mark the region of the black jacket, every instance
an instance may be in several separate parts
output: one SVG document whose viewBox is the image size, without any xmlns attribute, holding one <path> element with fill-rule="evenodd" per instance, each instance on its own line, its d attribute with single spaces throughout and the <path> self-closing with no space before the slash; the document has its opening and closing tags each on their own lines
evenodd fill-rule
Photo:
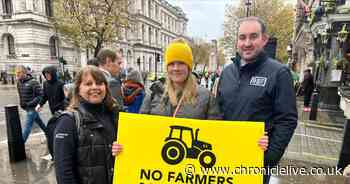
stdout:
<svg viewBox="0 0 350 184">
<path fill-rule="evenodd" d="M 40 106 L 42 106 L 48 101 L 51 113 L 53 114 L 57 111 L 60 110 L 64 110 L 64 103 L 65 97 L 63 89 L 64 85 L 63 81 L 58 80 L 57 74 L 57 70 L 55 66 L 51 66 L 44 68 L 42 73 L 45 77 L 45 73 L 50 73 L 52 78 L 51 80 L 48 80 L 44 82 L 43 87 L 43 94 L 40 102 Z"/>
<path fill-rule="evenodd" d="M 302 88 L 302 95 L 311 96 L 314 89 L 314 79 L 312 75 L 311 74 L 308 76 L 304 76 L 304 79 L 301 84 Z"/>
<path fill-rule="evenodd" d="M 86 102 L 82 102 L 79 108 L 81 123 L 80 121 L 79 129 L 73 117 L 66 114 L 62 115 L 58 120 L 58 124 L 55 130 L 54 153 L 57 184 L 112 184 L 114 161 L 111 150 L 112 143 L 116 140 L 117 130 L 116 120 L 117 118 L 117 113 L 108 111 L 103 105 L 98 105 L 90 104 Z"/>
<path fill-rule="evenodd" d="M 241 67 L 240 60 L 238 56 L 235 61 L 224 69 L 221 76 L 218 89 L 218 96 L 219 104 L 224 115 L 224 120 L 245 121 L 260 121 L 265 122 L 265 129 L 268 133 L 269 139 L 269 144 L 267 152 L 265 154 L 265 166 L 274 166 L 278 163 L 284 152 L 292 136 L 297 125 L 297 118 L 296 100 L 293 88 L 293 83 L 290 71 L 287 67 L 268 57 L 262 53 L 254 63 L 249 63 Z"/>
<path fill-rule="evenodd" d="M 19 80 L 17 83 L 17 89 L 19 94 L 20 104 L 21 108 L 22 108 L 25 110 L 34 110 L 37 105 L 40 101 L 41 100 L 42 90 L 40 85 L 32 76 L 28 74 L 25 79 Z"/>
</svg>

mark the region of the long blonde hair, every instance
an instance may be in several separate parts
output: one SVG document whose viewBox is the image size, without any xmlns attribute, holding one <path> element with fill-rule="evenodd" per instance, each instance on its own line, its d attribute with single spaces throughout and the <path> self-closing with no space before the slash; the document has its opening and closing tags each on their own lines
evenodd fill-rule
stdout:
<svg viewBox="0 0 350 184">
<path fill-rule="evenodd" d="M 177 95 L 181 92 L 183 97 L 184 95 L 183 102 L 181 103 L 195 105 L 197 102 L 197 83 L 195 78 L 190 71 L 188 72 L 190 72 L 185 82 L 184 88 L 180 90 L 175 88 L 173 83 L 169 77 L 168 75 L 166 78 L 165 90 L 162 98 L 169 97 L 169 100 L 172 105 L 175 106 L 177 105 L 181 97 Z"/>
</svg>

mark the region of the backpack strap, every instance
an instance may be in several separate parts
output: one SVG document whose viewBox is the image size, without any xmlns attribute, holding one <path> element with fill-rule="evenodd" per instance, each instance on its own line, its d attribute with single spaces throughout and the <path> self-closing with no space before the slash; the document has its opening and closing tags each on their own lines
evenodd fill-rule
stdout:
<svg viewBox="0 0 350 184">
<path fill-rule="evenodd" d="M 78 134 L 79 134 L 79 131 L 81 123 L 81 117 L 80 113 L 76 110 L 72 110 L 74 111 L 59 111 L 58 115 L 57 113 L 58 117 L 59 117 L 65 114 L 71 116 L 69 117 L 73 117 L 74 120 L 76 125 Z"/>
<path fill-rule="evenodd" d="M 79 133 L 81 122 L 80 113 L 76 110 L 73 110 L 72 114 L 73 112 L 73 114 L 77 129 L 78 135 Z"/>
</svg>

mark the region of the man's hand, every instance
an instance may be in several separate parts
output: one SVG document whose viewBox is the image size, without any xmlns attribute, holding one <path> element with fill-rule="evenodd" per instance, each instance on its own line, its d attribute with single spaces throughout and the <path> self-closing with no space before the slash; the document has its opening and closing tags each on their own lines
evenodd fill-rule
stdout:
<svg viewBox="0 0 350 184">
<path fill-rule="evenodd" d="M 258 146 L 264 151 L 266 151 L 268 147 L 268 139 L 267 132 L 265 132 L 265 135 L 260 138 L 258 142 Z"/>
<path fill-rule="evenodd" d="M 40 112 L 42 109 L 42 107 L 38 104 L 35 109 L 35 111 Z"/>
<path fill-rule="evenodd" d="M 112 146 L 112 155 L 115 156 L 119 155 L 122 151 L 123 150 L 123 146 L 122 145 L 117 143 L 118 142 L 114 142 Z"/>
</svg>

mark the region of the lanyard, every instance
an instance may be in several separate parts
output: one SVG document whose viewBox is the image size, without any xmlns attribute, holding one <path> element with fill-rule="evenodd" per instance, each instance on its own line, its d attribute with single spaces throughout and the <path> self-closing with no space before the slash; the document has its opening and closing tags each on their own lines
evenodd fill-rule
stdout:
<svg viewBox="0 0 350 184">
<path fill-rule="evenodd" d="M 181 99 L 180 97 L 179 103 L 178 103 L 176 108 L 173 114 L 173 118 L 175 118 L 177 113 L 178 113 L 179 109 L 184 98 L 184 94 L 182 94 Z"/>
</svg>

